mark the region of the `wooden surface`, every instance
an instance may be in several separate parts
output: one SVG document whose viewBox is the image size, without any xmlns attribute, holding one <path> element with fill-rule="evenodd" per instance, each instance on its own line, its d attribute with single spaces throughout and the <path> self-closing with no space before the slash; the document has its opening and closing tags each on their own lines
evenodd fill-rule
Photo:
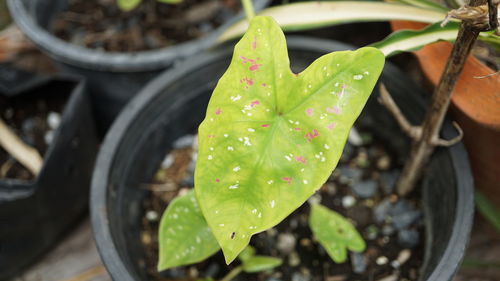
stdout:
<svg viewBox="0 0 500 281">
<path fill-rule="evenodd" d="M 86 219 L 58 245 L 49 253 L 19 277 L 15 278 L 10 281 L 112 281 L 102 264 L 93 238 L 89 219 Z"/>
</svg>

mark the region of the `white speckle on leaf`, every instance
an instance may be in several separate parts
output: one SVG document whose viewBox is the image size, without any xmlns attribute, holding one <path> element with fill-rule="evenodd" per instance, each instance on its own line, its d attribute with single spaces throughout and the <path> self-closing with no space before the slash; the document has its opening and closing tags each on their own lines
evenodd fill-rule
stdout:
<svg viewBox="0 0 500 281">
<path fill-rule="evenodd" d="M 236 166 L 238 167 L 233 168 L 233 171 L 236 172 L 237 172 L 241 169 L 240 166 Z"/>
<path fill-rule="evenodd" d="M 307 180 L 303 180 L 304 185 L 305 184 L 308 184 L 308 181 Z"/>
<path fill-rule="evenodd" d="M 248 128 L 247 131 L 251 132 L 255 132 L 255 129 L 251 128 Z"/>
<path fill-rule="evenodd" d="M 250 142 L 248 137 L 244 137 L 244 145 L 247 146 L 251 146 L 252 144 Z"/>
<path fill-rule="evenodd" d="M 293 160 L 290 158 L 292 157 L 287 156 L 284 157 L 289 161 Z"/>
<path fill-rule="evenodd" d="M 335 87 L 338 87 L 339 85 L 338 81 L 336 84 L 335 82 Z"/>
<path fill-rule="evenodd" d="M 222 223 L 218 225 L 221 227 L 224 227 L 224 224 Z"/>
<path fill-rule="evenodd" d="M 324 158 L 323 156 L 321 159 L 321 162 L 325 162 L 326 160 L 325 156 Z"/>
<path fill-rule="evenodd" d="M 295 124 L 298 125 L 301 123 L 298 121 L 296 121 Z"/>
<path fill-rule="evenodd" d="M 367 71 L 364 72 L 365 75 L 369 75 L 369 72 Z"/>
<path fill-rule="evenodd" d="M 254 214 L 258 213 L 257 212 L 257 209 L 253 209 L 252 212 Z"/>
<path fill-rule="evenodd" d="M 178 214 L 174 213 L 172 216 L 173 219 L 178 219 Z"/>
<path fill-rule="evenodd" d="M 324 144 L 324 148 L 328 150 L 330 149 L 330 146 L 328 144 Z"/>
<path fill-rule="evenodd" d="M 213 156 L 212 155 L 208 155 L 207 159 L 208 157 L 208 160 L 212 160 L 213 158 Z"/>
<path fill-rule="evenodd" d="M 222 135 L 227 138 L 228 137 L 230 136 L 227 134 Z"/>
<path fill-rule="evenodd" d="M 242 139 L 241 137 L 237 139 L 241 142 L 243 142 L 243 138 Z"/>
<path fill-rule="evenodd" d="M 241 96 L 239 95 L 235 96 L 231 96 L 231 100 L 233 101 L 237 101 L 241 99 Z"/>
<path fill-rule="evenodd" d="M 247 116 L 252 116 L 252 113 L 247 113 Z"/>
<path fill-rule="evenodd" d="M 234 148 L 232 146 L 228 146 L 227 149 L 229 151 L 234 151 Z"/>
<path fill-rule="evenodd" d="M 229 189 L 237 189 L 239 186 L 239 184 L 233 184 L 235 185 L 231 185 L 230 184 Z"/>
<path fill-rule="evenodd" d="M 341 65 L 337 63 L 336 66 L 340 66 Z"/>
<path fill-rule="evenodd" d="M 259 211 L 258 218 L 262 218 L 262 213 L 260 212 Z"/>
<path fill-rule="evenodd" d="M 266 109 L 266 112 L 269 112 L 270 110 L 271 109 Z"/>
<path fill-rule="evenodd" d="M 310 84 L 309 83 L 308 88 L 312 88 L 312 85 Z"/>
<path fill-rule="evenodd" d="M 219 210 L 215 210 L 214 213 L 217 214 L 219 213 Z"/>
<path fill-rule="evenodd" d="M 295 122 L 292 120 L 287 120 L 292 124 Z"/>
<path fill-rule="evenodd" d="M 323 70 L 326 71 L 327 69 L 326 65 L 325 67 L 324 65 Z"/>
<path fill-rule="evenodd" d="M 214 148 L 212 147 L 209 148 L 210 151 L 214 151 Z"/>
<path fill-rule="evenodd" d="M 273 201 L 270 201 L 270 205 L 272 209 L 273 208 L 275 207 L 275 200 L 271 200 Z"/>
<path fill-rule="evenodd" d="M 266 182 L 269 184 L 269 185 L 273 183 L 273 180 L 270 180 Z"/>
<path fill-rule="evenodd" d="M 210 121 L 213 122 L 214 120 L 214 118 L 210 118 Z"/>
<path fill-rule="evenodd" d="M 305 168 L 303 168 L 299 171 L 302 172 L 306 171 L 305 170 Z"/>
<path fill-rule="evenodd" d="M 355 80 L 361 80 L 363 77 L 363 75 L 359 74 L 358 75 L 354 75 L 353 78 Z"/>
<path fill-rule="evenodd" d="M 316 154 L 315 153 L 315 158 L 319 159 L 320 157 L 320 155 Z"/>
<path fill-rule="evenodd" d="M 282 73 L 280 73 L 279 76 L 280 80 L 282 77 Z"/>
</svg>

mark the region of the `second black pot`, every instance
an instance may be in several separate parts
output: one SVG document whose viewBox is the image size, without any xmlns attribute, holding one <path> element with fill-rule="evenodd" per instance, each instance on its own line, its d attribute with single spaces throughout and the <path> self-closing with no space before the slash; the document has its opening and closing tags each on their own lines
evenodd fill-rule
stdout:
<svg viewBox="0 0 500 281">
<path fill-rule="evenodd" d="M 141 262 L 145 255 L 140 236 L 141 220 L 143 215 L 142 202 L 147 195 L 147 191 L 137 187 L 150 181 L 167 152 L 171 150 L 173 142 L 180 137 L 195 131 L 205 115 L 205 110 L 212 91 L 229 64 L 232 53 L 232 47 L 218 52 L 201 55 L 160 76 L 148 85 L 126 108 L 119 117 L 108 134 L 101 150 L 93 176 L 91 196 L 91 217 L 96 240 L 102 259 L 115 281 L 132 281 L 147 280 L 146 271 Z M 425 212 L 426 236 L 425 258 L 419 280 L 434 281 L 447 281 L 452 279 L 463 257 L 471 228 L 473 209 L 472 180 L 467 158 L 463 146 L 459 144 L 450 148 L 437 150 L 423 179 L 423 203 Z M 388 112 L 378 104 L 374 92 L 358 121 L 364 127 L 371 127 L 373 132 L 403 158 L 408 151 L 408 141 Z M 425 108 L 420 88 L 388 62 L 381 78 L 410 121 L 416 122 L 422 119 Z M 292 68 L 297 72 L 322 55 L 332 51 L 349 49 L 349 46 L 329 41 L 306 38 L 289 38 L 288 42 Z M 444 126 L 443 134 L 447 138 L 454 131 L 448 121 Z"/>
<path fill-rule="evenodd" d="M 64 72 L 81 75 L 87 78 L 88 88 L 92 95 L 98 123 L 102 132 L 106 130 L 123 107 L 146 83 L 162 71 L 177 62 L 200 52 L 212 46 L 219 35 L 223 31 L 237 20 L 243 17 L 242 12 L 236 17 L 216 29 L 205 37 L 161 49 L 134 53 L 113 53 L 94 50 L 75 45 L 62 40 L 50 33 L 50 27 L 55 16 L 67 6 L 68 0 L 54 0 L 50 1 L 38 0 L 8 0 L 9 9 L 16 23 L 28 37 L 32 41 L 46 53 L 54 59 L 59 69 Z M 270 0 L 253 0 L 256 10 L 266 7 Z"/>
</svg>

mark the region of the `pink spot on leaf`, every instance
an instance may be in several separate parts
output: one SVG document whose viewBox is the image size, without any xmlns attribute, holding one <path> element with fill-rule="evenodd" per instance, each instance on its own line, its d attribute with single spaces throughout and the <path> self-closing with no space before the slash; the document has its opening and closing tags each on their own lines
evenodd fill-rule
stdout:
<svg viewBox="0 0 500 281">
<path fill-rule="evenodd" d="M 250 107 L 256 107 L 254 106 L 260 105 L 260 101 L 256 100 L 254 101 L 252 101 L 250 105 L 252 106 Z"/>
<path fill-rule="evenodd" d="M 266 128 L 269 127 L 269 124 L 264 124 L 260 126 Z"/>
<path fill-rule="evenodd" d="M 257 47 L 257 40 L 255 36 L 254 37 L 254 38 L 252 42 L 252 48 L 254 51 Z"/>
<path fill-rule="evenodd" d="M 305 137 L 310 143 L 312 140 L 320 135 L 318 131 L 315 129 L 311 132 L 306 134 Z"/>
<path fill-rule="evenodd" d="M 304 164 L 307 162 L 307 159 L 302 156 L 296 156 L 295 159 L 296 161 Z"/>
<path fill-rule="evenodd" d="M 222 112 L 222 111 L 219 107 L 215 112 L 216 115 L 220 115 Z"/>
<path fill-rule="evenodd" d="M 314 109 L 312 108 L 307 108 L 305 111 L 305 112 L 308 116 L 312 116 L 314 113 Z"/>
<path fill-rule="evenodd" d="M 208 135 L 208 138 L 214 138 L 216 136 L 214 135 Z"/>
<path fill-rule="evenodd" d="M 243 64 L 249 63 L 250 65 L 249 70 L 252 71 L 258 70 L 262 65 L 263 64 L 258 64 L 256 60 L 244 57 L 245 56 L 240 56 L 240 60 L 241 59 Z"/>
<path fill-rule="evenodd" d="M 250 78 L 245 78 L 247 77 L 243 78 L 240 81 L 240 83 L 246 83 L 246 88 L 248 88 L 248 86 L 252 86 L 254 83 L 254 81 Z"/>
<path fill-rule="evenodd" d="M 337 125 L 337 123 L 335 122 L 333 122 L 329 124 L 328 123 L 327 128 L 330 130 L 334 129 Z"/>
<path fill-rule="evenodd" d="M 336 106 L 332 106 L 334 107 L 328 107 L 326 108 L 327 112 L 336 114 L 338 115 L 342 113 L 342 109 Z"/>
<path fill-rule="evenodd" d="M 299 127 L 293 129 L 296 131 L 300 131 L 301 129 L 302 128 L 297 128 Z"/>
<path fill-rule="evenodd" d="M 293 183 L 292 182 L 292 178 L 290 177 L 284 177 L 281 179 L 289 184 Z"/>
<path fill-rule="evenodd" d="M 215 180 L 218 184 L 220 181 L 220 179 L 218 178 Z"/>
</svg>

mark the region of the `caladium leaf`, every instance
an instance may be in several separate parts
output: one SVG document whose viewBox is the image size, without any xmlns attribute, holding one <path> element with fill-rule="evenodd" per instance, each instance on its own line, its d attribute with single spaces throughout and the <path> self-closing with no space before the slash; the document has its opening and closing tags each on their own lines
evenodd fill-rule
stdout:
<svg viewBox="0 0 500 281">
<path fill-rule="evenodd" d="M 363 48 L 356 51 L 335 52 L 319 58 L 300 74 L 293 74 L 290 69 L 284 34 L 272 18 L 259 16 L 253 19 L 247 32 L 236 46 L 230 66 L 219 82 L 208 105 L 206 117 L 199 129 L 199 151 L 195 175 L 195 190 L 203 213 L 223 251 L 227 263 L 233 261 L 249 242 L 252 235 L 265 230 L 277 224 L 307 200 L 326 180 L 336 165 L 342 152 L 349 131 L 365 104 L 381 72 L 384 62 L 384 55 L 375 48 Z"/>
<path fill-rule="evenodd" d="M 325 207 L 318 204 L 312 204 L 309 222 L 310 227 L 315 237 L 318 241 L 326 250 L 330 257 L 337 263 L 343 263 L 347 258 L 347 249 L 357 252 L 363 252 L 366 246 L 364 241 L 354 226 L 341 215 Z"/>
<path fill-rule="evenodd" d="M 217 252 L 220 248 L 205 220 L 199 207 L 193 190 L 185 195 L 177 198 L 172 201 L 163 215 L 160 223 L 159 234 L 159 255 L 158 270 L 160 271 L 173 267 L 195 263 L 205 259 Z"/>
</svg>

